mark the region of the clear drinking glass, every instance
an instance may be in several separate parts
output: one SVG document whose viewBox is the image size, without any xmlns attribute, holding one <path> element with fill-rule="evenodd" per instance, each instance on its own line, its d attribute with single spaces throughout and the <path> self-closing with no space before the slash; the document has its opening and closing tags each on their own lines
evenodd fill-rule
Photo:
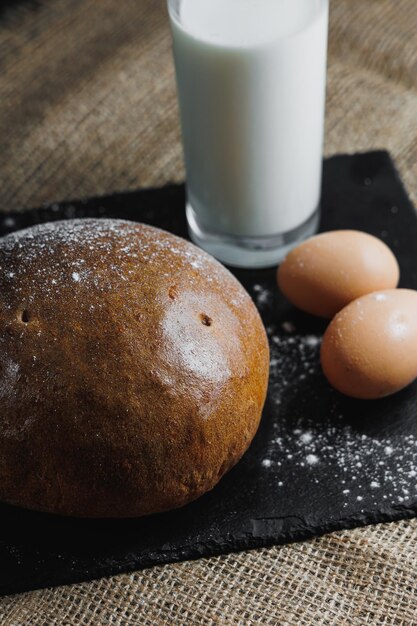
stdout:
<svg viewBox="0 0 417 626">
<path fill-rule="evenodd" d="M 277 264 L 294 244 L 315 232 L 318 225 L 321 187 L 328 20 L 328 0 L 168 0 L 173 42 L 187 179 L 187 219 L 192 240 L 225 263 L 241 267 L 264 267 Z"/>
</svg>

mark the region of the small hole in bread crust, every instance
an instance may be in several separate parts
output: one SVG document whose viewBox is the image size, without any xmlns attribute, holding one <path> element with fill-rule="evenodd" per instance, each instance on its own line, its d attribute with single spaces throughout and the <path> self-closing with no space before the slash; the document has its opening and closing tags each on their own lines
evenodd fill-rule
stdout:
<svg viewBox="0 0 417 626">
<path fill-rule="evenodd" d="M 28 310 L 26 309 L 24 309 L 21 314 L 21 321 L 25 324 L 29 323 L 30 319 L 30 315 Z"/>
<path fill-rule="evenodd" d="M 168 293 L 169 298 L 173 300 L 177 298 L 178 294 L 178 290 L 176 285 L 173 285 L 169 288 Z"/>
<path fill-rule="evenodd" d="M 213 321 L 208 315 L 201 313 L 200 315 L 200 319 L 203 325 L 210 327 L 212 325 Z"/>
</svg>

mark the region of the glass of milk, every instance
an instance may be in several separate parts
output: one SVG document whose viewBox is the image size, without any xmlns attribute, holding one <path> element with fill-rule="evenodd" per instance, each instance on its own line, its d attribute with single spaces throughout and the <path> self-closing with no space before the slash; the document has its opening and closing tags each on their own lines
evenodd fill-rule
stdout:
<svg viewBox="0 0 417 626">
<path fill-rule="evenodd" d="M 328 19 L 328 0 L 168 0 L 172 31 L 187 178 L 187 216 L 190 234 L 193 241 L 225 263 L 240 267 L 266 267 L 278 263 L 293 245 L 315 232 L 319 217 L 321 186 Z"/>
</svg>

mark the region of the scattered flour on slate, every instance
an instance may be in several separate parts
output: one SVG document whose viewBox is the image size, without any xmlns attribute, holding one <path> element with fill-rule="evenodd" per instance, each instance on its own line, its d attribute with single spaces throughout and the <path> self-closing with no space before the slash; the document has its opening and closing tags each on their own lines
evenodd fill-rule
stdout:
<svg viewBox="0 0 417 626">
<path fill-rule="evenodd" d="M 261 462 L 265 472 L 273 471 L 277 478 L 277 485 L 281 486 L 279 467 L 290 464 L 297 468 L 297 474 L 304 470 L 307 480 L 319 485 L 321 472 L 334 473 L 335 490 L 339 492 L 342 507 L 348 507 L 353 501 L 366 506 L 382 503 L 403 507 L 415 503 L 417 495 L 417 435 L 396 434 L 391 437 L 363 434 L 350 423 L 345 415 L 340 395 L 328 388 L 321 373 L 319 359 L 321 337 L 314 335 L 301 335 L 289 319 L 277 326 L 267 328 L 271 350 L 271 400 L 275 407 L 274 434 Z M 266 302 L 270 297 L 264 290 L 254 288 L 254 297 Z M 316 413 L 322 405 L 322 398 L 326 393 L 329 397 L 323 415 Z M 315 402 L 315 388 L 319 397 L 321 402 Z M 280 415 L 284 416 L 280 422 Z"/>
<path fill-rule="evenodd" d="M 253 287 L 254 297 L 256 304 L 261 309 L 270 303 L 272 299 L 272 294 L 270 290 L 260 284 L 255 284 Z"/>
<path fill-rule="evenodd" d="M 3 227 L 8 228 L 13 228 L 16 226 L 16 222 L 14 217 L 10 216 L 6 216 L 8 217 L 3 218 L 2 223 Z"/>
</svg>

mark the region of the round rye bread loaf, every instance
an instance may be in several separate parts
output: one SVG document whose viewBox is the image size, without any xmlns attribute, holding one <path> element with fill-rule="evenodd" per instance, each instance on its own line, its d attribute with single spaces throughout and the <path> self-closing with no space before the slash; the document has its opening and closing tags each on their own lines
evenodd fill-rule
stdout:
<svg viewBox="0 0 417 626">
<path fill-rule="evenodd" d="M 221 477 L 241 458 L 257 431 L 267 390 L 269 363 L 268 344 L 264 328 L 253 302 L 238 281 L 212 257 L 186 241 L 156 228 L 120 220 L 86 219 L 47 223 L 0 238 L 0 500 L 30 509 L 80 517 L 135 517 L 181 507 L 214 487 Z"/>
</svg>

